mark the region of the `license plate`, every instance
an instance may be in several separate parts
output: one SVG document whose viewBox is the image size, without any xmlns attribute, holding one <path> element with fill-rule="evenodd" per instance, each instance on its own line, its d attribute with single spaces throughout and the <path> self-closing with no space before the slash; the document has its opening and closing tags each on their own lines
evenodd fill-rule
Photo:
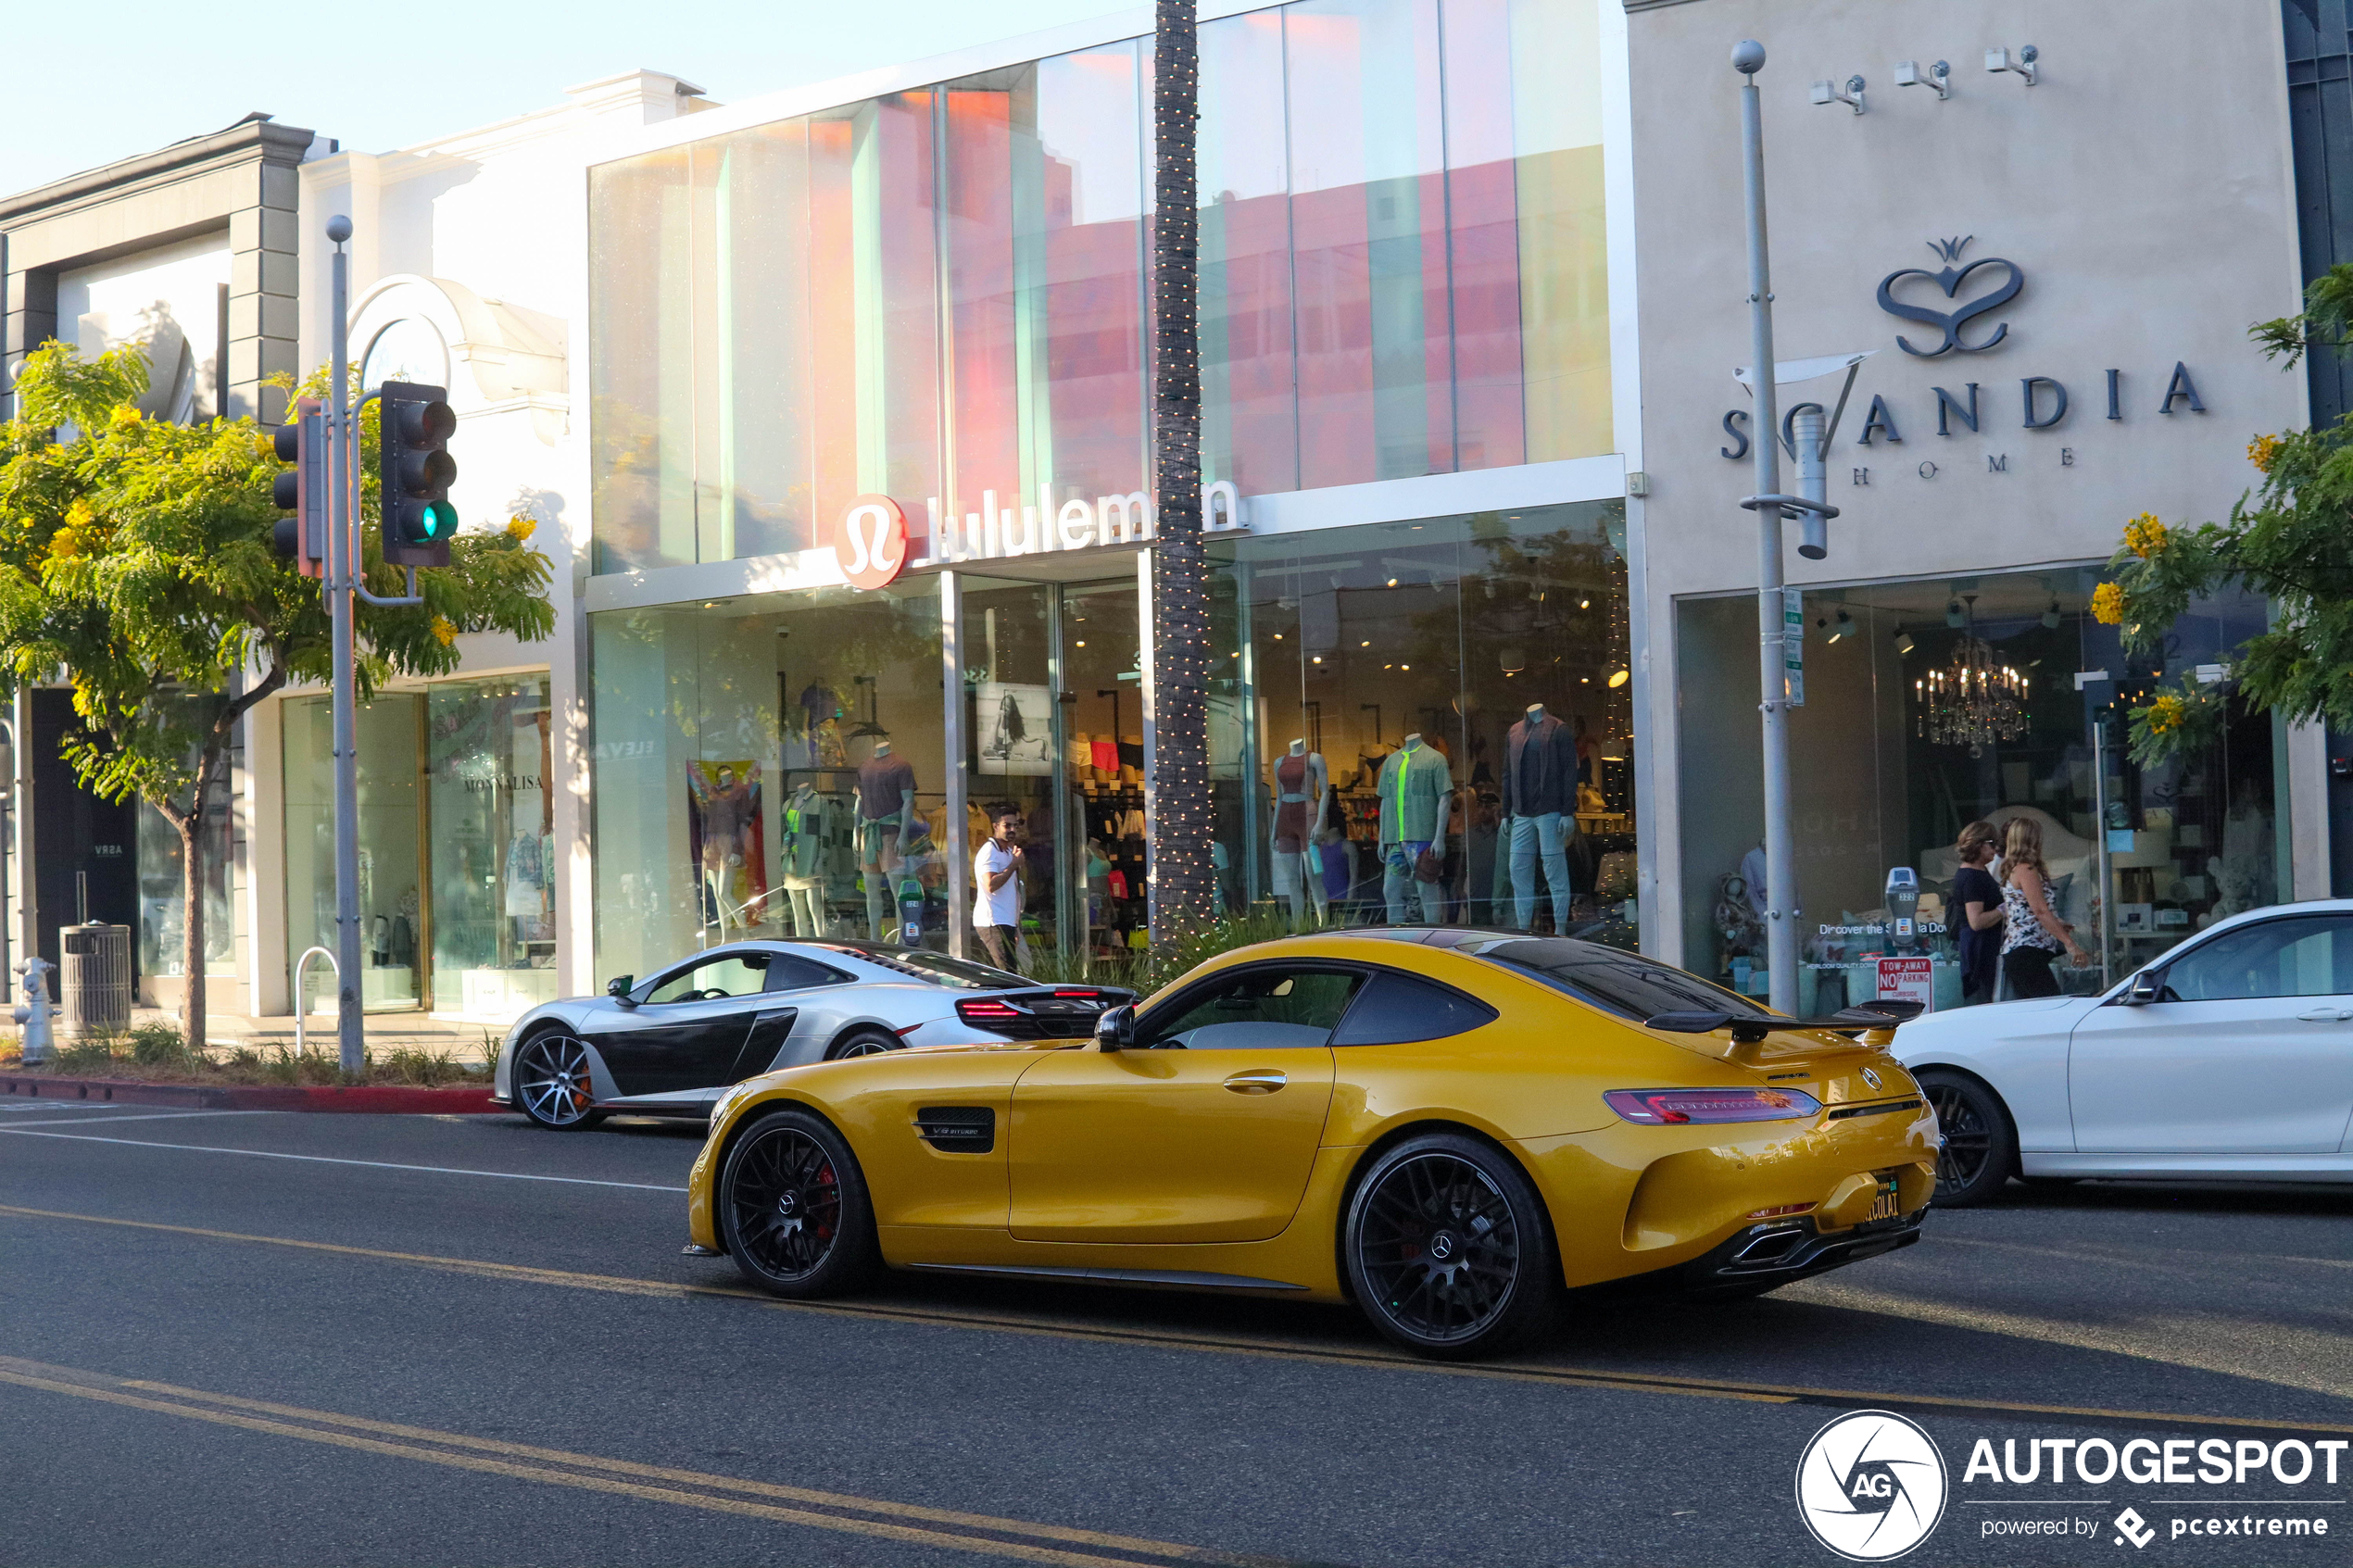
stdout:
<svg viewBox="0 0 2353 1568">
<path fill-rule="evenodd" d="M 1897 1218 L 1900 1213 L 1900 1189 L 1896 1177 L 1892 1173 L 1882 1173 L 1878 1178 L 1878 1185 L 1869 1220 L 1875 1221 Z"/>
</svg>

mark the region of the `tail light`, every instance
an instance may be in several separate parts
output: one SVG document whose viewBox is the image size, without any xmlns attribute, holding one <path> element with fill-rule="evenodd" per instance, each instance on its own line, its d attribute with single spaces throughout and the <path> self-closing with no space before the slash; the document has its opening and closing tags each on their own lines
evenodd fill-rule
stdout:
<svg viewBox="0 0 2353 1568">
<path fill-rule="evenodd" d="M 1806 1093 L 1792 1089 L 1657 1089 L 1608 1091 L 1604 1097 L 1606 1103 L 1625 1121 L 1648 1125 L 1667 1125 L 1746 1123 L 1804 1120 L 1820 1112 L 1820 1102 Z"/>
<path fill-rule="evenodd" d="M 1030 1015 L 1025 1010 L 999 998 L 987 997 L 958 1000 L 955 1010 L 964 1022 L 980 1027 L 987 1027 L 1026 1020 Z"/>
</svg>

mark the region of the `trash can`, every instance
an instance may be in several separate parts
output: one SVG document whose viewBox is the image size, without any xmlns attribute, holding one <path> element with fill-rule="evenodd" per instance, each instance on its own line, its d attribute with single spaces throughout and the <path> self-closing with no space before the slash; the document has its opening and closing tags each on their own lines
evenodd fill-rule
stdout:
<svg viewBox="0 0 2353 1568">
<path fill-rule="evenodd" d="M 130 927 L 117 924 L 91 923 L 60 928 L 59 1029 L 67 1036 L 123 1033 L 130 1027 L 133 992 Z"/>
</svg>

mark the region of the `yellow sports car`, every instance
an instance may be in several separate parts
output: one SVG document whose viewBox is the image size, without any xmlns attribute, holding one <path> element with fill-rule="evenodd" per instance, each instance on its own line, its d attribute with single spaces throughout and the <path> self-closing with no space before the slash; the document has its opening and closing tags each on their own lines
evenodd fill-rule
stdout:
<svg viewBox="0 0 2353 1568">
<path fill-rule="evenodd" d="M 754 1283 L 805 1298 L 852 1291 L 876 1266 L 1196 1288 L 1356 1303 L 1385 1335 L 1417 1352 L 1460 1358 L 1520 1344 L 1545 1327 L 1564 1289 L 1646 1275 L 1703 1293 L 1747 1295 L 1916 1242 L 1933 1184 L 1939 1130 L 1915 1083 L 1888 1052 L 1893 1019 L 1863 1010 L 1805 1025 L 1656 961 L 1580 941 L 1460 929 L 1370 928 L 1284 939 L 1224 954 L 1139 1005 L 1103 1013 L 1092 1039 L 996 997 L 963 1004 L 964 1019 L 1000 1043 L 925 1047 L 787 1069 L 742 1082 L 718 1103 L 690 1184 L 691 1253 L 730 1255 Z"/>
</svg>

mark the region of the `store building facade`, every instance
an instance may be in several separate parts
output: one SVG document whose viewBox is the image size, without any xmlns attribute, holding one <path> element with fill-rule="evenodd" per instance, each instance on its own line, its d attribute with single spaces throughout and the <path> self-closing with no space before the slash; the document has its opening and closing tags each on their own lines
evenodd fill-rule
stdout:
<svg viewBox="0 0 2353 1568">
<path fill-rule="evenodd" d="M 971 857 L 994 813 L 1020 811 L 1028 832 L 1024 943 L 1075 957 L 1142 944 L 1151 738 L 1147 312 L 1150 18 L 1140 13 L 652 127 L 587 172 L 586 345 L 573 394 L 590 412 L 581 735 L 594 881 L 572 959 L 585 974 L 641 973 L 702 944 L 751 933 L 893 935 L 967 950 Z M 1623 453 L 1634 409 L 1612 364 L 1631 279 L 1611 212 L 1624 193 L 1622 15 L 1587 0 L 1305 0 L 1287 6 L 1203 8 L 1201 160 L 1204 465 L 1215 597 L 1211 757 L 1224 902 L 1292 920 L 1531 921 L 1635 941 L 1630 558 Z M 1507 809 L 1529 822 L 1516 875 Z"/>
<path fill-rule="evenodd" d="M 1778 355 L 1785 361 L 1868 351 L 1830 455 L 1831 555 L 1785 562 L 1803 596 L 1803 704 L 1791 721 L 1798 902 L 1807 965 L 1800 1002 L 1834 1006 L 1869 980 L 1864 957 L 1890 951 L 1888 872 L 1910 866 L 1921 879 L 1927 949 L 1950 950 L 1940 907 L 1963 823 L 2028 815 L 2041 825 L 2059 909 L 2106 963 L 2067 981 L 2086 989 L 2230 912 L 2330 891 L 2323 735 L 2238 709 L 2219 744 L 2171 766 L 2141 769 L 2125 755 L 2119 705 L 2159 682 L 2208 671 L 2269 615 L 2262 601 L 2228 594 L 2194 607 L 2154 658 L 2130 657 L 2087 606 L 2129 519 L 2149 512 L 2173 526 L 2220 520 L 2259 477 L 2246 456 L 2251 438 L 2305 423 L 2308 388 L 2249 346 L 2249 324 L 2295 311 L 2303 278 L 2281 5 L 2275 0 L 2146 0 L 2123 28 L 2111 9 L 2004 3 L 1787 6 L 1736 0 L 1628 0 L 1642 289 L 1641 368 L 1652 483 L 1645 508 L 1649 638 L 1642 709 L 1656 953 L 1703 972 L 1762 988 L 1761 887 L 1755 524 L 1737 503 L 1755 490 L 1749 397 L 1732 373 L 1748 358 L 1736 39 L 1760 39 Z M 1836 402 L 1841 378 L 1784 384 L 1780 404 Z M 2034 75 L 1986 68 L 1987 52 L 2032 44 Z M 1861 109 L 1813 85 L 1864 78 Z M 1937 963 L 1939 1005 L 1958 1000 L 1957 974 Z M 1928 80 L 1936 60 L 1950 61 L 1949 97 Z M 1895 86 L 1906 60 L 1925 80 Z"/>
</svg>

